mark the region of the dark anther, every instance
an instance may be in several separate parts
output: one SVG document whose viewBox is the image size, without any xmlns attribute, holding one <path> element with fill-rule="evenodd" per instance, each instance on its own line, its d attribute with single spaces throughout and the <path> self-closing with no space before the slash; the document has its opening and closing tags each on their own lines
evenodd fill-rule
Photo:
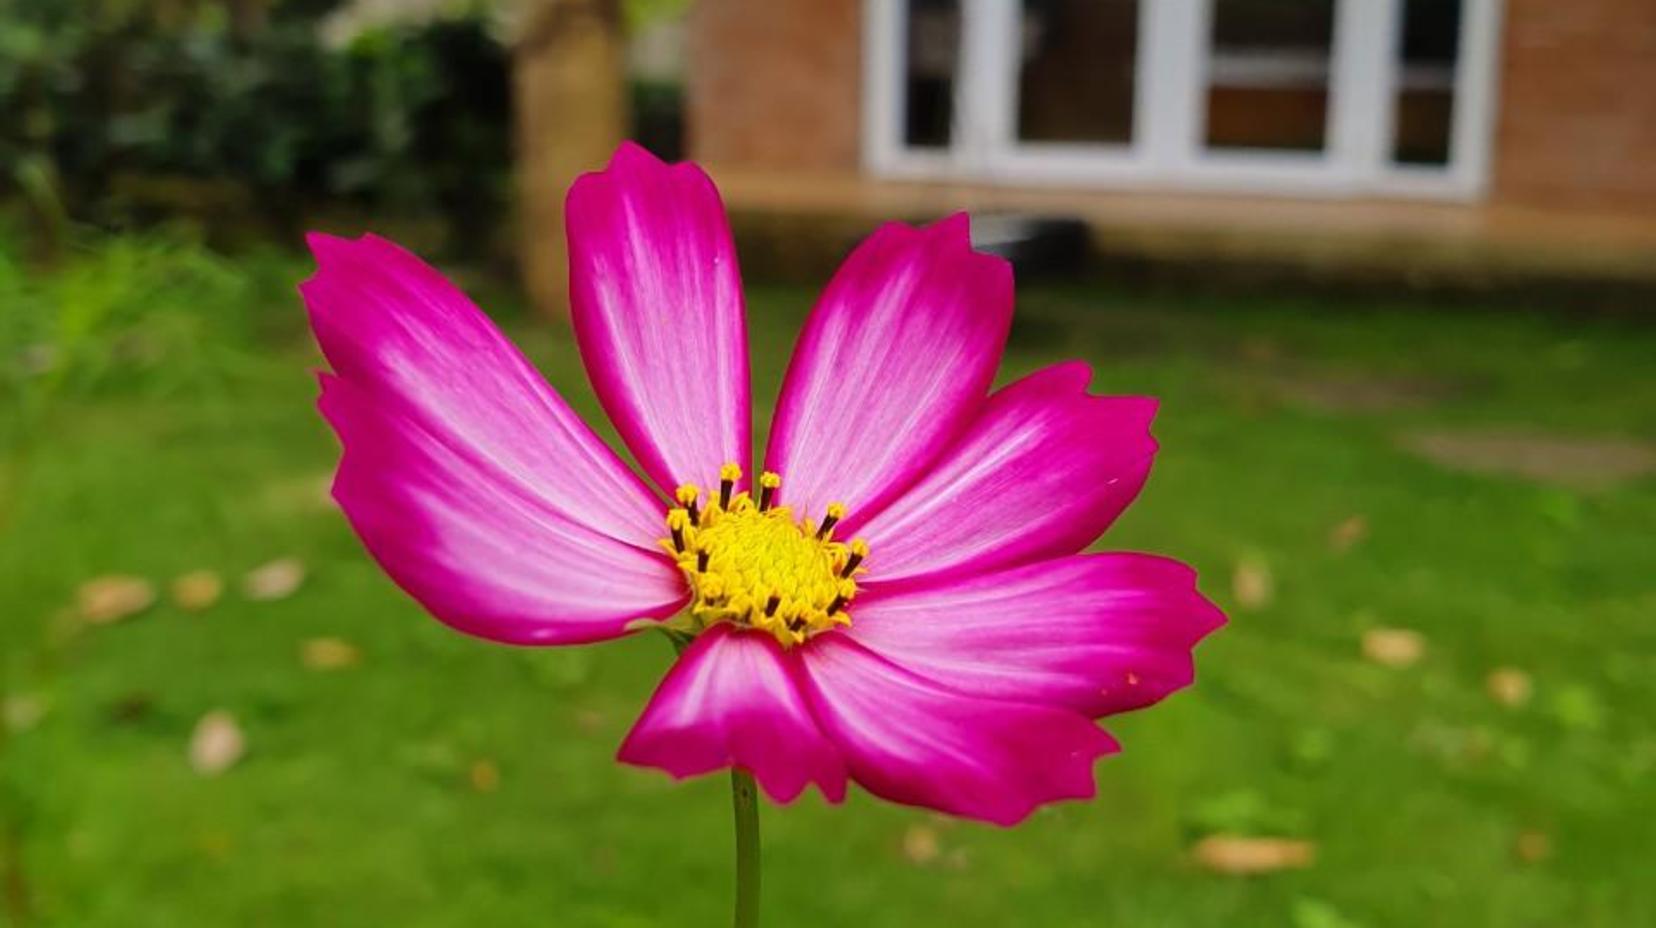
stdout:
<svg viewBox="0 0 1656 928">
<path fill-rule="evenodd" d="M 853 552 L 849 556 L 839 575 L 843 578 L 847 578 L 852 576 L 853 572 L 860 564 L 863 559 L 863 555 L 859 553 Z"/>
<path fill-rule="evenodd" d="M 774 594 L 768 599 L 763 613 L 768 617 L 774 616 L 780 604 L 780 597 Z"/>
<path fill-rule="evenodd" d="M 730 501 L 734 487 L 734 480 L 721 480 L 720 487 L 720 506 L 724 509 L 729 509 Z"/>
<path fill-rule="evenodd" d="M 692 499 L 688 502 L 686 506 L 688 518 L 692 525 L 700 525 L 699 514 L 699 509 L 697 501 Z"/>
<path fill-rule="evenodd" d="M 826 612 L 830 615 L 837 614 L 845 605 L 848 599 L 843 595 L 839 595 L 833 600 L 827 608 Z"/>
<path fill-rule="evenodd" d="M 686 544 L 683 529 L 675 527 L 671 531 L 673 544 L 676 550 L 682 553 L 686 550 Z"/>
<path fill-rule="evenodd" d="M 760 511 L 766 511 L 771 508 L 776 490 L 775 487 L 765 485 L 761 487 L 761 493 L 759 507 Z"/>
<path fill-rule="evenodd" d="M 705 572 L 708 568 L 710 554 L 707 550 L 703 550 L 698 553 L 697 560 L 697 568 L 698 572 Z"/>
<path fill-rule="evenodd" d="M 815 536 L 819 539 L 825 539 L 839 519 L 835 516 L 830 514 L 824 517 Z"/>
</svg>

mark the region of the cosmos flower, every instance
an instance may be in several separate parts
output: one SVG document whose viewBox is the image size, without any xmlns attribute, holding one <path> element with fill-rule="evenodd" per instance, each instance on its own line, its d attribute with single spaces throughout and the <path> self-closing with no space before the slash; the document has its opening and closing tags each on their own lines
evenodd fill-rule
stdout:
<svg viewBox="0 0 1656 928">
<path fill-rule="evenodd" d="M 461 291 L 417 258 L 382 238 L 310 237 L 319 271 L 300 287 L 331 372 L 321 374 L 320 408 L 344 444 L 333 495 L 383 570 L 436 617 L 462 632 L 513 645 L 565 645 L 609 639 L 659 625 L 687 644 L 620 748 L 619 759 L 685 777 L 731 766 L 749 771 L 772 799 L 787 803 L 811 784 L 836 803 L 853 780 L 881 798 L 1011 825 L 1045 802 L 1093 795 L 1093 763 L 1118 745 L 1094 720 L 1151 704 L 1192 681 L 1192 646 L 1225 621 L 1180 562 L 1137 553 L 1082 554 L 1141 490 L 1155 451 L 1152 398 L 1089 395 L 1086 364 L 1060 363 L 990 392 L 1013 312 L 1012 270 L 1002 259 L 972 251 L 964 214 L 921 228 L 887 223 L 850 254 L 809 317 L 786 372 L 758 481 L 751 480 L 751 407 L 743 296 L 728 222 L 716 188 L 694 164 L 667 165 L 630 143 L 602 171 L 580 177 L 568 195 L 572 320 L 588 376 L 639 471 L 610 450 Z"/>
</svg>

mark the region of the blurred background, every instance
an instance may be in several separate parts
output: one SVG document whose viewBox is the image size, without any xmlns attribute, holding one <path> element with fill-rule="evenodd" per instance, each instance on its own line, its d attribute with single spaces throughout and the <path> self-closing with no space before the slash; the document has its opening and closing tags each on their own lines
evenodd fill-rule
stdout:
<svg viewBox="0 0 1656 928">
<path fill-rule="evenodd" d="M 564 316 L 561 192 L 625 138 L 708 165 L 730 205 L 744 269 L 760 434 L 798 326 L 837 260 L 878 222 L 972 210 L 977 243 L 1016 262 L 1020 307 L 1002 380 L 1067 357 L 1092 361 L 1098 391 L 1159 395 L 1161 456 L 1142 498 L 1099 545 L 1188 558 L 1233 623 L 1198 651 L 1199 685 L 1112 727 L 1126 750 L 1099 766 L 1099 798 L 1050 808 L 1009 832 L 870 801 L 767 807 L 765 912 L 770 925 L 1627 926 L 1656 920 L 1656 158 L 1656 8 L 1646 0 L 304 0 L 4 0 L 0 16 L 0 926 L 703 924 L 727 918 L 729 803 L 722 777 L 679 783 L 611 760 L 671 654 L 655 636 L 572 650 L 510 650 L 457 636 L 426 617 L 374 567 L 326 496 L 338 447 L 314 410 L 316 354 L 293 286 L 310 273 L 301 231 L 381 232 L 440 264 L 507 328 L 569 401 L 603 429 Z"/>
</svg>

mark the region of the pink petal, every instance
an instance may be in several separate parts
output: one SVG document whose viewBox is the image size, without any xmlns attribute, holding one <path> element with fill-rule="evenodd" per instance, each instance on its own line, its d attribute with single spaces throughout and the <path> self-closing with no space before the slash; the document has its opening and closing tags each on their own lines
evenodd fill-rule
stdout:
<svg viewBox="0 0 1656 928">
<path fill-rule="evenodd" d="M 1094 792 L 1092 768 L 1095 759 L 1118 749 L 1114 740 L 1085 717 L 1065 709 L 1024 702 L 994 700 L 952 692 L 889 662 L 838 632 L 818 636 L 802 649 L 805 692 L 825 733 L 837 744 L 856 782 L 885 799 L 1005 825 L 1015 824 L 1040 805 L 1058 799 L 1091 797 Z"/>
<path fill-rule="evenodd" d="M 681 482 L 716 487 L 720 466 L 733 460 L 745 468 L 751 460 L 750 386 L 742 293 L 733 243 L 721 199 L 710 179 L 695 164 L 666 165 L 633 143 L 623 143 L 606 170 L 581 176 L 569 191 L 566 212 L 570 255 L 572 322 L 597 396 L 645 471 L 670 494 Z"/>
<path fill-rule="evenodd" d="M 650 553 L 565 516 L 485 453 L 460 444 L 411 417 L 386 410 L 374 395 L 346 379 L 323 373 L 320 408 L 340 437 L 345 450 L 334 484 L 334 496 L 374 557 L 394 580 L 439 619 L 461 631 L 497 641 L 519 644 L 564 644 L 616 637 L 636 618 L 665 618 L 686 600 L 681 574 L 663 555 Z"/>
<path fill-rule="evenodd" d="M 875 653 L 950 689 L 973 696 L 1061 705 L 1093 718 L 1146 706 L 1193 682 L 1192 647 L 1225 622 L 1223 614 L 1196 591 L 1194 571 L 1177 561 L 1143 554 L 1121 553 L 1063 557 L 992 574 L 872 589 L 857 599 L 848 635 Z"/>
<path fill-rule="evenodd" d="M 967 216 L 960 214 L 923 229 L 887 223 L 851 254 L 828 286 L 804 328 L 782 387 L 767 456 L 767 467 L 782 474 L 780 497 L 802 514 L 819 518 L 831 502 L 841 502 L 865 519 L 922 472 L 978 409 L 990 384 L 1008 332 L 1012 308 L 1012 273 L 1005 260 L 971 251 Z"/>
<path fill-rule="evenodd" d="M 1050 367 L 1015 382 L 991 396 L 979 416 L 921 479 L 887 508 L 860 526 L 849 518 L 839 535 L 862 534 L 870 545 L 868 581 L 875 582 L 942 573 L 980 572 L 1077 552 L 1099 536 L 1137 494 L 1147 476 L 1156 445 L 1148 430 L 1157 404 L 1147 397 L 1091 397 L 1084 392 L 1091 375 L 1085 363 L 1071 362 Z"/>
<path fill-rule="evenodd" d="M 337 375 L 367 395 L 375 409 L 409 419 L 434 440 L 488 462 L 493 477 L 572 519 L 612 536 L 649 549 L 663 533 L 663 506 L 646 485 L 588 428 L 481 311 L 439 273 L 396 245 L 372 235 L 353 241 L 315 233 L 307 238 L 320 266 L 315 276 L 300 285 L 318 342 Z"/>
<path fill-rule="evenodd" d="M 831 802 L 843 800 L 847 773 L 833 746 L 819 730 L 794 680 L 797 656 L 783 651 L 770 634 L 738 631 L 722 623 L 700 635 L 672 668 L 619 750 L 619 760 L 631 764 L 661 768 L 679 779 L 733 766 L 750 770 L 768 795 L 779 802 L 789 802 L 813 781 Z"/>
</svg>

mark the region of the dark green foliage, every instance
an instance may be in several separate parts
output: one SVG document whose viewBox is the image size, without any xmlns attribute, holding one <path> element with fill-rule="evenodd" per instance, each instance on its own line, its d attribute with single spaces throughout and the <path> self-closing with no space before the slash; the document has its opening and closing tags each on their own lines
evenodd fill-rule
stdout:
<svg viewBox="0 0 1656 928">
<path fill-rule="evenodd" d="M 509 87 L 506 54 L 479 18 L 444 19 L 428 25 L 371 29 L 337 50 L 323 45 L 315 9 L 281 3 L 261 26 L 238 29 L 221 4 L 120 3 L 109 0 L 11 0 L 0 12 L 0 138 L 0 184 L 17 185 L 24 165 L 50 164 L 73 213 L 109 220 L 145 210 L 192 209 L 192 198 L 239 197 L 276 224 L 293 221 L 306 203 L 343 198 L 379 210 L 444 213 L 454 218 L 463 233 L 477 229 L 498 211 L 509 157 Z"/>
</svg>

